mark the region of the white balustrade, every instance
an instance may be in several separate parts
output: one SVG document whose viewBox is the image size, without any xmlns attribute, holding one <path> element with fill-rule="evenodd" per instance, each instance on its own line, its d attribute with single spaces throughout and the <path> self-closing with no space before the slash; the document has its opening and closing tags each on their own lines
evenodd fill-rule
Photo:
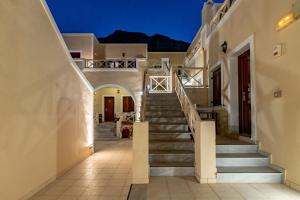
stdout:
<svg viewBox="0 0 300 200">
<path fill-rule="evenodd" d="M 86 68 L 103 69 L 136 69 L 137 67 L 137 63 L 135 59 L 117 59 L 99 60 L 95 60 L 89 59 L 87 60 L 86 61 Z"/>
<path fill-rule="evenodd" d="M 172 77 L 170 76 L 149 76 L 149 87 L 148 89 L 149 93 L 171 93 L 172 91 Z"/>
<path fill-rule="evenodd" d="M 175 90 L 179 99 L 182 109 L 188 122 L 188 124 L 192 132 L 195 143 L 195 173 L 196 177 L 200 183 L 216 183 L 216 140 L 215 121 L 202 121 L 196 109 L 195 105 L 193 105 L 186 93 L 183 85 L 181 81 L 177 75 L 175 78 Z"/>
<path fill-rule="evenodd" d="M 204 81 L 204 76 L 205 68 L 196 68 L 188 67 L 184 67 L 182 68 L 178 68 L 177 72 L 178 74 L 178 76 L 183 86 L 183 87 L 188 88 L 186 87 L 193 88 L 201 88 L 206 87 L 207 83 L 205 86 Z"/>
</svg>

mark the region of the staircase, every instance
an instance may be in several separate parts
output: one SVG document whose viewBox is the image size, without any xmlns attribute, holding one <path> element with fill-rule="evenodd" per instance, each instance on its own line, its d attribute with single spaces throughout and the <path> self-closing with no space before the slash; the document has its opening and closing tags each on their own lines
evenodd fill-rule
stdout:
<svg viewBox="0 0 300 200">
<path fill-rule="evenodd" d="M 164 93 L 165 94 L 151 94 L 147 95 L 146 103 L 145 116 L 146 120 L 149 121 L 149 150 L 150 172 L 151 176 L 194 176 L 194 146 L 185 116 L 181 109 L 181 106 L 175 93 L 168 94 Z"/>
<path fill-rule="evenodd" d="M 146 121 L 149 121 L 149 150 L 150 172 L 150 176 L 194 176 L 194 146 L 189 128 L 177 96 L 173 93 L 169 94 L 149 94 L 146 96 L 145 115 Z M 283 183 L 283 170 L 275 166 L 271 165 L 270 155 L 260 152 L 257 145 L 250 143 L 229 139 L 223 144 L 219 142 L 217 137 L 216 157 L 217 171 L 217 183 Z"/>
<path fill-rule="evenodd" d="M 270 156 L 266 154 L 260 153 L 257 145 L 248 143 L 250 144 L 236 145 L 217 145 L 217 182 L 222 183 L 283 183 L 283 174 L 281 169 L 275 167 L 270 164 Z"/>
<path fill-rule="evenodd" d="M 98 125 L 96 125 L 94 135 L 94 140 L 97 141 L 112 141 L 120 139 L 115 135 L 116 124 L 114 123 L 106 122 L 108 123 L 102 123 Z"/>
</svg>

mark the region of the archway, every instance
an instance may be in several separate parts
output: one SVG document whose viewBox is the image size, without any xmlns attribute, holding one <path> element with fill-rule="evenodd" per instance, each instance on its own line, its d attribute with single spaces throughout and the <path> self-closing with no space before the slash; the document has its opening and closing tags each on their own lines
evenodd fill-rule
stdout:
<svg viewBox="0 0 300 200">
<path fill-rule="evenodd" d="M 121 140 L 124 138 L 130 138 L 132 131 L 133 124 L 136 119 L 136 112 L 138 111 L 137 106 L 138 108 L 136 97 L 133 92 L 129 89 L 123 86 L 116 84 L 104 84 L 99 86 L 94 89 L 94 123 L 95 127 L 94 136 L 94 141 L 95 151 L 100 150 L 103 145 L 103 142 L 110 141 Z M 122 131 L 127 128 L 127 134 Z"/>
</svg>

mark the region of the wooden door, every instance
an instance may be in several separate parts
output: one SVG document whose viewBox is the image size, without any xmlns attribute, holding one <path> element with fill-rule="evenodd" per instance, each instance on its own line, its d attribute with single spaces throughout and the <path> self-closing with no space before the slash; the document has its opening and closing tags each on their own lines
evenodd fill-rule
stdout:
<svg viewBox="0 0 300 200">
<path fill-rule="evenodd" d="M 123 112 L 134 112 L 134 102 L 132 98 L 133 97 L 128 96 L 124 96 L 123 99 Z"/>
<path fill-rule="evenodd" d="M 104 121 L 107 122 L 113 122 L 114 120 L 114 97 L 104 97 L 104 110 L 105 108 L 104 117 Z"/>
<path fill-rule="evenodd" d="M 213 72 L 213 79 L 212 77 L 213 81 L 213 106 L 220 106 L 222 104 L 221 101 L 221 68 L 219 68 Z"/>
<path fill-rule="evenodd" d="M 239 99 L 239 130 L 240 134 L 249 137 L 251 137 L 251 88 L 250 67 L 250 50 L 249 50 L 244 53 L 238 57 L 238 77 Z"/>
</svg>

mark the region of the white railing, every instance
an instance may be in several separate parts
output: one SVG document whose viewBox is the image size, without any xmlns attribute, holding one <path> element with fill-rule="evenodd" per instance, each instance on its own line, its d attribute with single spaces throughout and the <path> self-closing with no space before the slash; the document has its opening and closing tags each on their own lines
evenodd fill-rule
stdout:
<svg viewBox="0 0 300 200">
<path fill-rule="evenodd" d="M 170 76 L 149 76 L 149 89 L 148 87 L 149 93 L 171 93 L 172 91 L 172 77 Z"/>
<path fill-rule="evenodd" d="M 212 32 L 222 19 L 226 14 L 231 7 L 235 2 L 237 0 L 225 0 L 223 4 L 220 8 L 217 13 L 212 20 L 210 24 L 210 28 L 211 32 Z"/>
<path fill-rule="evenodd" d="M 176 76 L 175 79 L 175 90 L 178 96 L 179 100 L 181 104 L 182 109 L 185 115 L 188 122 L 190 128 L 193 134 L 195 133 L 195 127 L 194 125 L 196 121 L 201 121 L 201 119 L 199 115 L 195 105 L 193 105 L 186 93 L 184 89 L 184 86 L 178 76 Z"/>
<path fill-rule="evenodd" d="M 115 59 L 99 60 L 95 60 L 89 59 L 91 60 L 86 60 L 86 64 L 85 68 L 103 69 L 136 69 L 137 67 L 137 63 L 135 59 Z"/>
<path fill-rule="evenodd" d="M 182 83 L 178 76 L 175 76 L 175 90 L 179 99 L 182 109 L 186 117 L 189 126 L 192 132 L 195 144 L 194 143 L 195 153 L 195 173 L 196 177 L 200 183 L 216 183 L 216 140 L 215 121 L 202 121 L 195 107 L 190 100 L 185 91 Z"/>
<path fill-rule="evenodd" d="M 184 88 L 203 88 L 207 86 L 208 85 L 204 83 L 204 78 L 205 68 L 199 68 L 185 67 L 183 68 L 178 68 L 177 72 L 179 80 L 180 80 Z"/>
</svg>

